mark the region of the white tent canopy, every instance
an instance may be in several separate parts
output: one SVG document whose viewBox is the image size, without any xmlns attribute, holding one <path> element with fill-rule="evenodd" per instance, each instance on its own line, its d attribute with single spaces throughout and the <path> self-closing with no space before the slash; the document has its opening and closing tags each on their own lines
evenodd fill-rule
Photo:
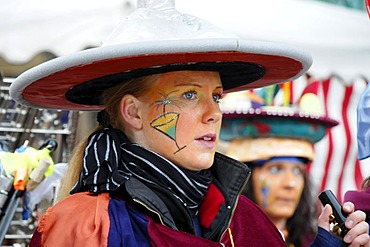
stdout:
<svg viewBox="0 0 370 247">
<path fill-rule="evenodd" d="M 229 30 L 246 39 L 275 41 L 290 44 L 304 49 L 311 53 L 315 61 L 309 72 L 314 76 L 325 77 L 333 73 L 340 76 L 349 83 L 358 76 L 364 76 L 370 79 L 370 22 L 365 11 L 360 11 L 325 3 L 305 0 L 260 0 L 256 1 L 244 0 L 213 1 L 209 0 L 176 0 L 176 8 L 181 12 L 197 16 L 207 20 L 219 26 Z M 0 13 L 2 20 L 0 24 L 0 55 L 10 62 L 17 63 L 24 63 L 40 52 L 47 51 L 59 56 L 78 51 L 87 47 L 99 46 L 119 22 L 136 8 L 136 0 L 112 0 L 108 1 L 90 0 L 84 0 L 74 1 L 70 0 L 58 1 L 36 0 L 31 1 L 23 0 L 1 1 Z"/>
<path fill-rule="evenodd" d="M 0 0 L 1 5 L 0 10 L 1 19 L 0 26 L 1 33 L 0 38 L 0 56 L 4 57 L 7 61 L 15 63 L 21 63 L 26 62 L 40 52 L 47 51 L 59 56 L 69 54 L 90 47 L 100 46 L 102 42 L 119 22 L 123 20 L 136 7 L 132 5 L 133 0 L 111 0 L 107 1 L 93 0 L 81 0 L 75 1 L 69 0 L 59 1 L 37 0 L 13 0 L 15 1 Z"/>
<path fill-rule="evenodd" d="M 370 23 L 367 13 L 335 5 L 312 1 L 298 0 L 266 0 L 252 1 L 230 0 L 225 4 L 211 4 L 211 1 L 198 1 L 198 8 L 190 7 L 196 5 L 194 0 L 178 1 L 177 5 L 179 9 L 204 18 L 218 25 L 229 29 L 244 38 L 282 42 L 300 47 L 310 52 L 313 57 L 314 62 L 310 72 L 317 76 L 327 76 L 333 72 L 347 80 L 363 75 L 370 79 Z M 212 6 L 210 11 L 203 11 L 207 6 Z M 228 16 L 224 13 L 233 13 Z"/>
</svg>

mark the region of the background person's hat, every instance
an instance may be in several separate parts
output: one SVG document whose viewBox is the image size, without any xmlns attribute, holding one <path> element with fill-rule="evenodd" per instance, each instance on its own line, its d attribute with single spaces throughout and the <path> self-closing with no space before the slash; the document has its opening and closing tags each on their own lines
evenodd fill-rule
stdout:
<svg viewBox="0 0 370 247">
<path fill-rule="evenodd" d="M 80 110 L 98 110 L 103 109 L 101 95 L 104 90 L 127 80 L 147 75 L 178 70 L 194 70 L 219 71 L 225 91 L 236 91 L 244 89 L 261 87 L 294 79 L 298 77 L 308 70 L 312 63 L 312 59 L 310 55 L 300 50 L 282 45 L 265 42 L 258 42 L 243 40 L 202 20 L 192 16 L 182 14 L 174 9 L 174 0 L 163 1 L 155 0 L 139 1 L 137 10 L 123 21 L 113 32 L 101 47 L 86 50 L 67 56 L 57 58 L 35 67 L 19 76 L 11 85 L 10 94 L 18 102 L 32 107 Z"/>
<path fill-rule="evenodd" d="M 311 93 L 303 94 L 298 103 L 284 106 L 280 106 L 264 105 L 268 102 L 273 103 L 273 98 L 281 88 L 276 85 L 257 90 L 232 93 L 227 94 L 221 101 L 221 107 L 223 114 L 223 119 L 220 137 L 222 140 L 228 142 L 226 154 L 236 159 L 246 162 L 258 160 L 267 160 L 273 157 L 300 157 L 311 161 L 314 157 L 314 153 L 313 144 L 321 140 L 325 135 L 328 129 L 337 125 L 338 122 L 326 116 L 323 112 L 317 95 Z"/>
</svg>

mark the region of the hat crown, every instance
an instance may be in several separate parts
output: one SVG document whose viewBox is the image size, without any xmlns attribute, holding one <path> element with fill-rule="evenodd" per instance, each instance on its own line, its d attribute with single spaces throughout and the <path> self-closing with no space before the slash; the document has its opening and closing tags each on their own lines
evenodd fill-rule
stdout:
<svg viewBox="0 0 370 247">
<path fill-rule="evenodd" d="M 160 0 L 137 0 L 137 8 L 141 8 L 156 9 L 160 10 L 160 11 L 168 9 L 174 9 L 175 7 L 175 0 L 164 0 L 166 1 Z"/>
<path fill-rule="evenodd" d="M 220 138 L 224 140 L 230 140 L 241 137 L 250 138 L 264 138 L 271 137 L 297 139 L 302 139 L 307 140 L 312 143 L 316 143 L 324 137 L 326 130 L 337 125 L 338 122 L 328 117 L 323 110 L 320 99 L 311 92 L 303 93 L 298 102 L 291 102 L 280 104 L 278 98 L 280 90 L 280 86 L 275 85 L 250 91 L 233 92 L 226 95 L 221 101 L 220 107 L 224 116 Z M 284 89 L 284 83 L 281 87 Z"/>
<path fill-rule="evenodd" d="M 181 13 L 175 9 L 175 0 L 169 0 L 163 1 L 157 0 L 138 0 L 137 4 L 138 8 L 120 23 L 113 31 L 103 43 L 103 46 L 119 44 L 145 42 L 164 40 L 179 40 L 225 38 L 237 38 L 237 36 L 220 28 L 215 26 L 200 18 L 186 14 Z"/>
<path fill-rule="evenodd" d="M 326 115 L 323 108 L 323 102 L 321 102 L 318 96 L 311 93 L 303 94 L 297 102 L 286 104 L 278 99 L 266 99 L 266 92 L 270 88 L 266 87 L 265 88 L 229 93 L 224 96 L 220 104 L 221 111 L 225 114 L 235 114 L 258 113 L 265 112 L 269 115 L 290 116 L 297 114 L 304 116 L 304 115 L 318 118 L 318 117 Z M 284 90 L 279 90 L 278 96 L 277 98 L 282 98 L 279 93 Z M 279 88 L 279 85 L 273 85 L 273 87 Z"/>
</svg>

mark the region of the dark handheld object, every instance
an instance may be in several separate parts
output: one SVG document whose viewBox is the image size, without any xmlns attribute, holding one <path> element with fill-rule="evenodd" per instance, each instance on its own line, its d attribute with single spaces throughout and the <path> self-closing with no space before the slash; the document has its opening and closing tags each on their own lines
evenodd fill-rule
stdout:
<svg viewBox="0 0 370 247">
<path fill-rule="evenodd" d="M 326 191 L 321 192 L 319 196 L 319 198 L 323 206 L 327 204 L 329 204 L 332 208 L 333 213 L 331 216 L 331 222 L 334 223 L 333 232 L 334 232 L 340 236 L 344 237 L 346 235 L 349 230 L 345 226 L 345 220 L 347 219 L 348 215 L 348 214 L 343 211 L 342 206 L 337 199 L 331 190 L 324 190 Z"/>
<path fill-rule="evenodd" d="M 58 145 L 57 141 L 53 138 L 48 138 L 39 148 L 39 150 L 46 148 L 50 150 L 52 152 L 56 150 L 58 146 Z"/>
</svg>

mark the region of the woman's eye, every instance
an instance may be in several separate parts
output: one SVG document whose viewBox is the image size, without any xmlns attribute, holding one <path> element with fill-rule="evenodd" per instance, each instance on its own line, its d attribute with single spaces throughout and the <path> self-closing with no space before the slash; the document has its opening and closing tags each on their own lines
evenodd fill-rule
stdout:
<svg viewBox="0 0 370 247">
<path fill-rule="evenodd" d="M 196 92 L 192 91 L 189 91 L 185 93 L 184 92 L 183 96 L 185 99 L 190 100 L 195 99 L 196 97 Z"/>
<path fill-rule="evenodd" d="M 273 166 L 270 168 L 270 172 L 274 174 L 277 174 L 280 170 L 281 169 L 277 166 Z"/>
<path fill-rule="evenodd" d="M 220 94 L 217 94 L 213 95 L 213 98 L 214 102 L 219 103 L 222 97 L 222 95 Z"/>
<path fill-rule="evenodd" d="M 293 173 L 297 176 L 302 176 L 304 172 L 303 170 L 297 167 L 293 170 Z"/>
</svg>

